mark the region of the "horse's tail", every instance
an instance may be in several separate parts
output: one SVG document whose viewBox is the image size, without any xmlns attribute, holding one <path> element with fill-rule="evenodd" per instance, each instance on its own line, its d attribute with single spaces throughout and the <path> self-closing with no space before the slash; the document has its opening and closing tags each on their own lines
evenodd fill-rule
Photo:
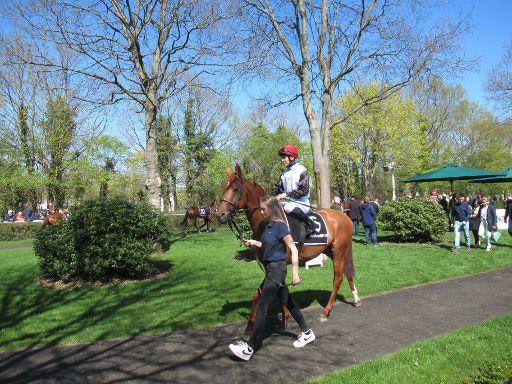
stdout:
<svg viewBox="0 0 512 384">
<path fill-rule="evenodd" d="M 355 274 L 355 270 L 353 260 L 353 256 L 352 245 L 350 245 L 347 250 L 344 258 L 343 269 L 342 273 L 346 276 L 347 279 L 353 279 L 353 278 Z"/>
</svg>

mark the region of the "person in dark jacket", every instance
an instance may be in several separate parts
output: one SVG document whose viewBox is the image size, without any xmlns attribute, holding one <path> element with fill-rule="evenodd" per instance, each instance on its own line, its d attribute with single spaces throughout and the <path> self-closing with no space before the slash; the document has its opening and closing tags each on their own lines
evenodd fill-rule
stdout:
<svg viewBox="0 0 512 384">
<path fill-rule="evenodd" d="M 3 221 L 6 222 L 15 222 L 16 220 L 16 215 L 13 210 L 8 210 L 8 213 L 4 216 Z"/>
<path fill-rule="evenodd" d="M 504 222 L 507 223 L 508 221 L 508 232 L 511 237 L 512 235 L 512 194 L 508 194 L 505 209 Z"/>
<path fill-rule="evenodd" d="M 376 220 L 375 222 L 376 216 L 376 212 L 374 206 L 370 203 L 369 198 L 365 198 L 361 206 L 360 207 L 360 211 L 363 225 L 365 233 L 365 244 L 370 244 L 370 232 L 371 234 L 374 247 L 377 246 L 377 241 Z"/>
<path fill-rule="evenodd" d="M 355 236 L 359 235 L 359 223 L 361 219 L 360 206 L 361 205 L 359 200 L 353 195 L 352 195 L 348 203 L 349 208 L 348 213 L 349 218 L 352 220 L 353 226 L 353 235 Z"/>
<path fill-rule="evenodd" d="M 486 251 L 490 251 L 492 247 L 491 243 L 492 237 L 492 231 L 497 228 L 497 220 L 496 211 L 494 206 L 490 204 L 490 198 L 484 197 L 480 208 L 478 216 L 483 227 L 484 231 L 484 238 L 487 244 Z"/>
<path fill-rule="evenodd" d="M 452 208 L 453 225 L 455 237 L 453 251 L 457 253 L 460 249 L 460 231 L 463 230 L 465 237 L 466 248 L 470 250 L 470 232 L 469 228 L 470 218 L 472 211 L 471 207 L 465 202 L 465 195 L 459 194 L 454 197 L 456 198 L 455 203 Z"/>
</svg>

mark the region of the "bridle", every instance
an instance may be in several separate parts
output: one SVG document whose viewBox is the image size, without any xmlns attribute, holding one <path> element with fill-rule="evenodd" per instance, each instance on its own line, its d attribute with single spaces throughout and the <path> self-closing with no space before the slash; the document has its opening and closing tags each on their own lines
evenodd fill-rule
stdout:
<svg viewBox="0 0 512 384">
<path fill-rule="evenodd" d="M 239 181 L 240 187 L 233 201 L 223 198 L 219 201 L 228 203 L 231 207 L 228 212 L 227 223 L 231 230 L 239 241 L 243 242 L 244 239 L 242 231 L 239 228 L 234 218 L 237 213 L 243 211 L 249 211 L 258 209 L 260 206 L 253 207 L 243 208 L 239 208 L 240 201 L 242 198 L 244 193 L 246 193 L 246 190 L 243 178 L 237 177 L 236 181 Z"/>
<path fill-rule="evenodd" d="M 245 187 L 244 180 L 239 177 L 237 177 L 237 181 L 238 181 L 240 185 L 240 189 L 238 191 L 236 196 L 235 197 L 235 202 L 223 198 L 219 201 L 221 202 L 225 202 L 232 206 L 231 207 L 228 214 L 228 222 L 231 222 L 233 217 L 238 211 L 243 210 L 238 207 L 243 194 L 245 191 Z"/>
</svg>

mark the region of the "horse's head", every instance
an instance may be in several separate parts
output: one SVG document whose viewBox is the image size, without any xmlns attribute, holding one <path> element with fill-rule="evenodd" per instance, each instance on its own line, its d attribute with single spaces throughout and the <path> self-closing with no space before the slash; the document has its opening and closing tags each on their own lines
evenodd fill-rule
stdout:
<svg viewBox="0 0 512 384">
<path fill-rule="evenodd" d="M 245 180 L 243 179 L 240 166 L 236 163 L 234 172 L 229 168 L 226 169 L 227 177 L 224 183 L 222 195 L 219 205 L 218 204 L 216 214 L 220 222 L 224 223 L 228 222 L 237 211 L 246 207 L 247 203 L 247 191 L 245 187 Z"/>
</svg>

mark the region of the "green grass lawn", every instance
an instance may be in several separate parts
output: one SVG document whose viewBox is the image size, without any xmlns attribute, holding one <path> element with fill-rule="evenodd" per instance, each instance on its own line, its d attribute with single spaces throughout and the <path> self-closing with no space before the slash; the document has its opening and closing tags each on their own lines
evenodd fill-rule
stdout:
<svg viewBox="0 0 512 384">
<path fill-rule="evenodd" d="M 487 363 L 503 364 L 503 358 L 512 358 L 512 314 L 488 320 L 477 326 L 462 329 L 422 342 L 416 343 L 398 352 L 339 371 L 308 382 L 318 384 L 356 384 L 389 383 L 424 384 L 431 383 L 456 384 L 472 382 L 470 378 L 475 378 L 479 368 L 485 368 Z M 481 384 L 489 383 L 506 383 L 501 381 L 476 381 Z"/>
<path fill-rule="evenodd" d="M 242 250 L 232 233 L 224 227 L 212 233 L 191 234 L 187 237 L 176 236 L 170 249 L 164 256 L 159 257 L 158 261 L 169 268 L 169 273 L 160 279 L 92 288 L 88 287 L 64 289 L 47 288 L 34 284 L 39 274 L 36 258 L 31 248 L 10 249 L 0 242 L 0 350 L 93 341 L 199 327 L 245 319 L 249 315 L 252 293 L 264 276 L 256 263 L 238 260 L 235 256 Z M 380 247 L 364 246 L 361 237 L 354 239 L 354 255 L 356 270 L 356 283 L 361 297 L 399 288 L 512 265 L 512 239 L 504 230 L 502 238 L 491 253 L 481 249 L 452 253 L 450 240 L 440 245 L 416 245 L 387 243 L 384 235 Z M 301 270 L 302 285 L 291 288 L 294 297 L 301 307 L 327 304 L 332 282 L 332 264 L 328 262 L 324 266 Z M 340 296 L 350 296 L 346 280 L 342 286 Z"/>
</svg>

